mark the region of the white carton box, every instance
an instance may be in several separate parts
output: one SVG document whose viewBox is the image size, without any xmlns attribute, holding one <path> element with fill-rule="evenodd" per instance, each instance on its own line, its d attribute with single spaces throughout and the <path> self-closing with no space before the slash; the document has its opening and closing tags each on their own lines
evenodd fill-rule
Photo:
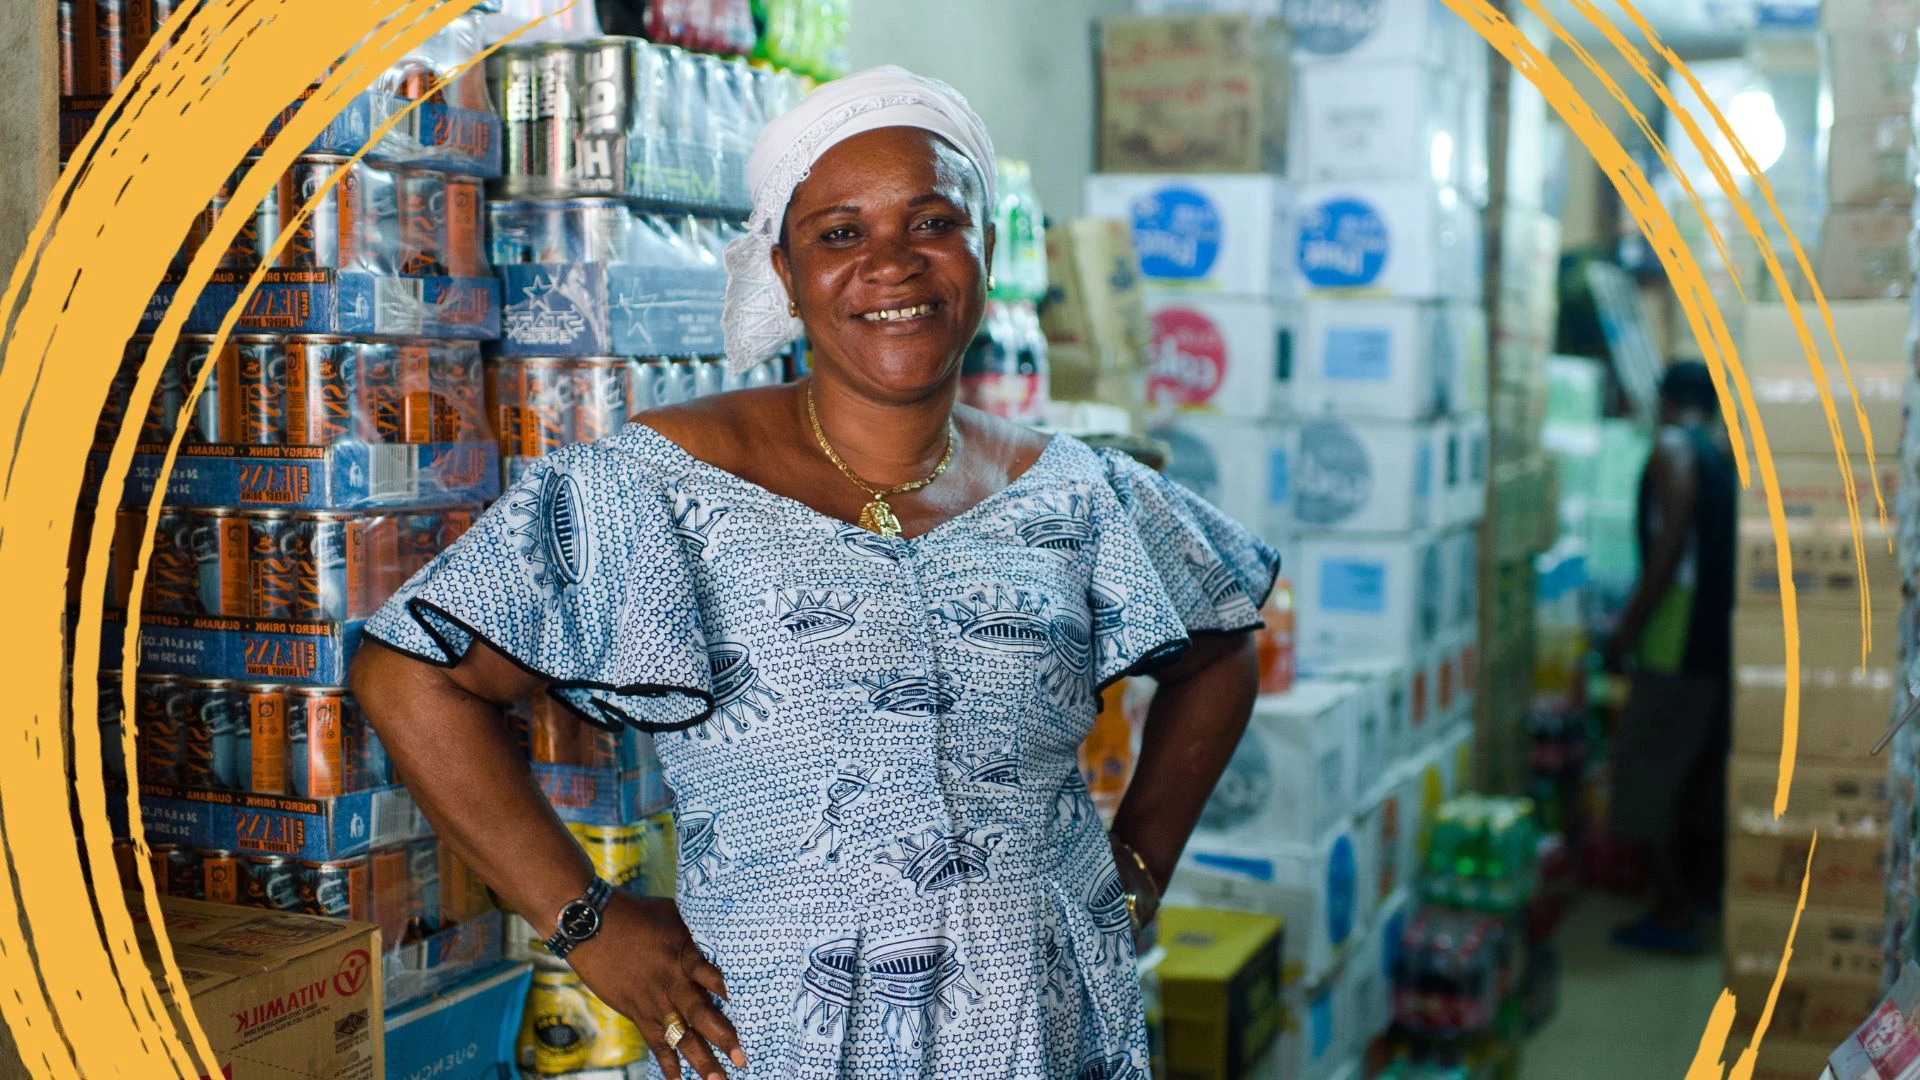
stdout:
<svg viewBox="0 0 1920 1080">
<path fill-rule="evenodd" d="M 1455 189 L 1420 183 L 1378 184 L 1312 184 L 1302 188 L 1296 211 L 1295 271 L 1307 293 L 1378 295 L 1410 299 L 1475 299 L 1482 285 L 1482 255 L 1478 211 Z"/>
<path fill-rule="evenodd" d="M 1385 900 L 1408 883 L 1400 850 L 1404 835 L 1412 826 L 1412 808 L 1404 802 L 1397 787 L 1389 786 L 1381 791 L 1376 801 L 1366 805 L 1355 817 L 1355 829 L 1367 836 L 1370 849 L 1375 853 L 1372 866 L 1373 876 L 1361 884 L 1362 889 L 1370 891 L 1376 902 Z M 1391 769 L 1384 772 L 1381 779 L 1398 783 L 1402 770 Z"/>
<path fill-rule="evenodd" d="M 1466 61 L 1467 36 L 1472 30 L 1440 0 L 1283 0 L 1283 9 L 1293 34 L 1295 60 L 1303 64 L 1345 64 L 1384 60 L 1419 59 L 1445 67 Z"/>
<path fill-rule="evenodd" d="M 1415 301 L 1312 299 L 1301 305 L 1301 329 L 1296 338 L 1292 396 L 1295 410 L 1303 416 L 1325 414 L 1421 421 L 1447 410 L 1456 378 L 1450 369 L 1458 363 L 1457 330 L 1444 306 Z"/>
<path fill-rule="evenodd" d="M 1371 877 L 1374 854 L 1368 837 L 1352 829 L 1342 827 L 1311 845 L 1268 843 L 1255 846 L 1221 844 L 1197 837 L 1190 843 L 1168 890 L 1167 903 L 1184 906 L 1209 906 L 1279 915 L 1285 920 L 1284 955 L 1287 968 L 1309 983 L 1320 980 L 1358 942 L 1372 916 L 1373 892 L 1358 885 Z"/>
<path fill-rule="evenodd" d="M 1361 751 L 1362 771 L 1356 795 L 1362 807 L 1374 804 L 1392 780 L 1388 775 L 1394 766 L 1410 752 L 1414 737 L 1412 722 L 1414 684 L 1410 667 L 1404 663 L 1386 660 L 1348 660 L 1309 667 L 1303 672 L 1311 678 L 1352 682 L 1376 687 L 1377 705 L 1384 710 L 1385 726 L 1384 764 L 1375 772 L 1366 771 L 1367 750 L 1364 744 Z"/>
<path fill-rule="evenodd" d="M 1304 66 L 1297 73 L 1298 106 L 1293 159 L 1301 164 L 1296 177 L 1306 182 L 1422 182 L 1465 189 L 1473 176 L 1466 162 L 1470 133 L 1467 111 L 1470 94 L 1453 74 L 1438 66 L 1410 59 L 1367 63 Z"/>
<path fill-rule="evenodd" d="M 1303 665 L 1325 664 L 1357 659 L 1424 661 L 1440 630 L 1441 551 L 1432 533 L 1392 538 L 1339 535 L 1321 535 L 1302 538 L 1296 583 L 1297 647 Z"/>
<path fill-rule="evenodd" d="M 1292 192 L 1285 182 L 1272 176 L 1212 174 L 1196 175 L 1099 174 L 1087 178 L 1085 208 L 1088 216 L 1117 218 L 1130 222 L 1144 286 L 1195 289 L 1246 296 L 1285 297 L 1298 292 L 1293 271 Z"/>
<path fill-rule="evenodd" d="M 1296 428 L 1286 424 L 1196 415 L 1166 417 L 1151 427 L 1149 434 L 1168 443 L 1171 451 L 1164 474 L 1184 485 L 1270 543 L 1289 537 L 1293 529 L 1292 498 L 1293 459 L 1296 452 Z"/>
<path fill-rule="evenodd" d="M 1277 841 L 1306 844 L 1350 818 L 1355 806 L 1362 711 L 1361 695 L 1348 683 L 1300 680 L 1288 694 L 1261 696 L 1256 702 L 1251 722 L 1203 809 L 1195 836 L 1211 843 L 1257 847 Z"/>
<path fill-rule="evenodd" d="M 1427 424 L 1318 417 L 1301 423 L 1291 487 L 1294 522 L 1302 530 L 1378 533 L 1404 533 L 1430 525 L 1435 515 L 1434 425 Z"/>
<path fill-rule="evenodd" d="M 1282 363 L 1289 326 L 1286 309 L 1271 299 L 1202 295 L 1154 290 L 1143 297 L 1153 337 L 1145 392 L 1150 406 L 1250 418 L 1265 417 L 1284 410 L 1285 398 Z"/>
<path fill-rule="evenodd" d="M 1356 1004 L 1356 1022 L 1367 1040 L 1387 1030 L 1393 1024 L 1393 986 L 1406 924 L 1413 905 L 1409 893 L 1402 891 L 1380 905 L 1367 938 L 1349 964 L 1355 975 Z"/>
<path fill-rule="evenodd" d="M 1353 1042 L 1343 1010 L 1345 1004 L 1337 977 L 1330 975 L 1316 984 L 1290 983 L 1281 990 L 1286 1022 L 1280 1037 L 1246 1075 L 1257 1080 L 1356 1080 Z"/>
<path fill-rule="evenodd" d="M 1388 788 L 1392 766 L 1397 762 L 1409 736 L 1411 683 L 1404 665 L 1381 661 L 1353 661 L 1316 667 L 1305 674 L 1312 679 L 1345 683 L 1355 687 L 1359 712 L 1357 751 L 1356 805 L 1363 809 L 1377 804 Z"/>
</svg>

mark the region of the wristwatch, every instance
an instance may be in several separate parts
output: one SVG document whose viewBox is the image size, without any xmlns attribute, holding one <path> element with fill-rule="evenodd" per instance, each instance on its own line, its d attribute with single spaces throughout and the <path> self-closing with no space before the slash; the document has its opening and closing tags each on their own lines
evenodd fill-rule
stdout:
<svg viewBox="0 0 1920 1080">
<path fill-rule="evenodd" d="M 559 913 L 554 934 L 545 941 L 545 947 L 558 958 L 565 958 L 578 946 L 595 936 L 601 928 L 604 908 L 612 896 L 613 888 L 605 879 L 595 875 L 583 895 L 565 905 Z"/>
</svg>

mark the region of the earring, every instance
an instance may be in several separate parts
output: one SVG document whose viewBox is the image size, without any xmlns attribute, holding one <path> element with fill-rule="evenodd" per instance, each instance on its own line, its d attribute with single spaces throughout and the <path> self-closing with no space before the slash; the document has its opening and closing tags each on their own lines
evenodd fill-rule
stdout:
<svg viewBox="0 0 1920 1080">
<path fill-rule="evenodd" d="M 989 293 L 993 292 L 995 288 L 995 278 L 990 272 L 986 279 L 986 288 Z"/>
<path fill-rule="evenodd" d="M 787 309 L 789 316 L 797 318 L 799 314 L 796 303 L 790 299 Z"/>
</svg>

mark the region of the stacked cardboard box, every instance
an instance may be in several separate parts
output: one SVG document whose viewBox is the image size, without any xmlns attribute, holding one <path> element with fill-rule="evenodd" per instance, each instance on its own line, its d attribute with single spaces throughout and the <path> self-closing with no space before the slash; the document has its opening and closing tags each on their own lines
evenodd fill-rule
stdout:
<svg viewBox="0 0 1920 1080">
<path fill-rule="evenodd" d="M 1548 410 L 1547 358 L 1553 348 L 1556 323 L 1560 228 L 1550 206 L 1550 178 L 1543 163 L 1554 158 L 1546 103 L 1533 86 L 1502 62 L 1491 69 L 1489 119 L 1490 196 L 1485 218 L 1486 294 L 1490 339 L 1487 391 L 1489 482 L 1481 540 L 1480 591 L 1487 595 L 1514 594 L 1514 605 L 1482 604 L 1480 615 L 1483 662 L 1479 665 L 1476 722 L 1478 786 L 1482 791 L 1518 794 L 1526 789 L 1527 721 L 1531 696 L 1511 689 L 1532 685 L 1535 655 L 1531 581 L 1533 556 L 1550 546 L 1556 533 L 1554 460 L 1543 450 L 1542 433 Z M 1521 8 L 1513 11 L 1514 22 L 1540 46 L 1551 40 L 1539 20 Z"/>
<path fill-rule="evenodd" d="M 1823 95 L 1832 124 L 1825 134 L 1828 206 L 1816 266 L 1817 278 L 1828 296 L 1850 300 L 1910 296 L 1914 279 L 1909 267 L 1908 245 L 1913 226 L 1914 82 L 1920 66 L 1920 5 L 1904 0 L 1833 0 L 1822 5 Z"/>
<path fill-rule="evenodd" d="M 1282 93 L 1276 26 L 1257 15 L 1196 14 L 1109 20 L 1103 27 L 1103 170 L 1088 183 L 1087 211 L 1131 223 L 1153 341 L 1146 382 L 1154 433 L 1172 448 L 1167 471 L 1281 548 L 1293 589 L 1300 682 L 1263 698 L 1173 885 L 1187 903 L 1284 915 L 1289 1027 L 1275 1051 L 1285 1076 L 1341 1076 L 1388 1026 L 1386 963 L 1416 864 L 1420 819 L 1466 777 L 1479 631 L 1479 525 L 1488 481 L 1486 320 L 1481 287 L 1480 209 L 1486 200 L 1486 51 L 1466 25 L 1421 0 L 1387 0 L 1358 22 L 1328 10 L 1289 11 L 1291 91 Z M 1179 89 L 1205 114 L 1181 119 L 1164 105 Z M 1257 105 L 1291 98 L 1291 131 L 1276 139 L 1279 113 Z M 1219 129 L 1241 134 L 1229 155 L 1213 151 Z M 1144 156 L 1141 147 L 1184 147 L 1180 155 Z"/>
<path fill-rule="evenodd" d="M 1892 812 L 1885 765 L 1871 756 L 1892 706 L 1901 595 L 1901 571 L 1876 501 L 1895 506 L 1902 424 L 1900 411 L 1909 311 L 1903 301 L 1835 302 L 1834 327 L 1868 425 L 1862 430 L 1818 306 L 1805 305 L 1800 314 L 1813 336 L 1850 462 L 1851 476 L 1839 469 L 1816 378 L 1786 305 L 1758 304 L 1747 309 L 1740 353 L 1759 405 L 1786 522 L 1787 551 L 1779 551 L 1759 473 L 1742 503 L 1736 559 L 1732 757 L 1728 769 L 1727 979 L 1737 998 L 1741 1024 L 1751 1028 L 1765 1005 L 1813 847 L 1812 877 L 1785 986 L 1765 1043 L 1775 1053 L 1832 1049 L 1866 1016 L 1880 995 L 1887 835 Z M 1797 752 L 1786 814 L 1775 816 L 1789 676 L 1781 556 L 1789 556 L 1797 613 L 1799 711 Z M 1847 488 L 1856 496 L 1863 543 L 1855 547 Z"/>
</svg>

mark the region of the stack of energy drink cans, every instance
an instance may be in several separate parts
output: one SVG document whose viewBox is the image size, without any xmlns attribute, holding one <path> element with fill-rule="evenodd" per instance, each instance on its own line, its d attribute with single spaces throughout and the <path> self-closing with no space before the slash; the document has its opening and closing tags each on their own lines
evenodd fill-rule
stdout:
<svg viewBox="0 0 1920 1080">
<path fill-rule="evenodd" d="M 721 255 L 752 206 L 744 181 L 746 157 L 765 122 L 797 100 L 803 86 L 796 78 L 737 61 L 627 37 L 504 47 L 492 57 L 489 75 L 505 121 L 504 175 L 495 185 L 488 213 L 491 257 L 504 285 L 503 334 L 488 356 L 488 403 L 509 484 L 530 461 L 560 445 L 609 436 L 637 412 L 727 390 L 782 381 L 787 365 L 776 361 L 737 378 L 724 370 L 719 316 L 726 282 Z"/>
<path fill-rule="evenodd" d="M 357 333 L 316 332 L 294 308 L 277 324 L 272 303 L 253 303 L 235 335 L 184 333 L 165 355 L 152 400 L 135 404 L 134 378 L 156 342 L 135 336 L 96 428 L 96 462 L 132 427 L 136 458 L 122 507 L 91 507 L 86 517 L 115 516 L 99 721 L 110 788 L 139 790 L 145 841 L 114 844 L 124 885 L 136 889 L 142 860 L 163 894 L 376 923 L 383 929 L 389 1005 L 417 996 L 501 955 L 501 918 L 483 884 L 436 838 L 398 784 L 384 749 L 344 682 L 361 626 L 409 576 L 458 538 L 500 488 L 480 344 L 496 327 L 421 314 L 422 309 L 466 303 L 446 282 L 480 282 L 483 300 L 498 290 L 487 260 L 484 183 L 498 174 L 499 129 L 480 73 L 445 82 L 454 65 L 479 53 L 482 11 L 473 11 L 425 44 L 370 93 L 394 109 L 413 99 L 490 128 L 467 142 L 399 160 L 377 150 L 360 163 L 322 152 L 303 155 L 250 211 L 237 241 L 214 253 L 220 268 L 239 278 L 264 265 L 332 287 L 350 273 L 381 280 L 370 298 L 376 318 Z M 63 2 L 63 88 L 108 90 L 128 72 L 129 28 L 178 35 L 150 6 L 78 0 L 89 17 L 71 19 Z M 175 269 L 209 253 L 213 227 L 256 162 L 244 161 L 182 242 Z M 138 671 L 121 668 L 115 619 L 131 611 L 140 573 Z M 159 460 L 175 444 L 181 450 L 161 506 L 149 521 L 148 497 Z M 282 234 L 307 204 L 311 214 L 282 245 Z M 342 286 L 330 310 L 343 314 L 353 303 Z M 473 144 L 497 148 L 492 157 L 467 153 Z"/>
<path fill-rule="evenodd" d="M 504 46 L 492 57 L 488 74 L 505 123 L 503 175 L 489 193 L 490 260 L 502 278 L 502 337 L 486 349 L 486 399 L 507 483 L 556 447 L 612 436 L 636 413 L 738 388 L 778 383 L 793 374 L 787 358 L 735 377 L 725 372 L 720 317 L 726 279 L 721 255 L 752 209 L 743 167 L 762 126 L 797 100 L 804 87 L 795 77 L 669 45 L 611 36 L 578 42 Z M 637 732 L 607 733 L 589 727 L 544 693 L 515 711 L 534 774 L 603 877 L 633 894 L 672 896 L 678 848 L 701 843 L 697 822 L 681 822 L 678 836 L 649 738 Z M 540 944 L 552 930 L 511 919 L 507 953 L 537 965 L 518 1048 L 519 1067 L 528 1075 L 616 1075 L 643 1060 L 645 1045 L 633 1025 L 601 1003 Z"/>
</svg>

